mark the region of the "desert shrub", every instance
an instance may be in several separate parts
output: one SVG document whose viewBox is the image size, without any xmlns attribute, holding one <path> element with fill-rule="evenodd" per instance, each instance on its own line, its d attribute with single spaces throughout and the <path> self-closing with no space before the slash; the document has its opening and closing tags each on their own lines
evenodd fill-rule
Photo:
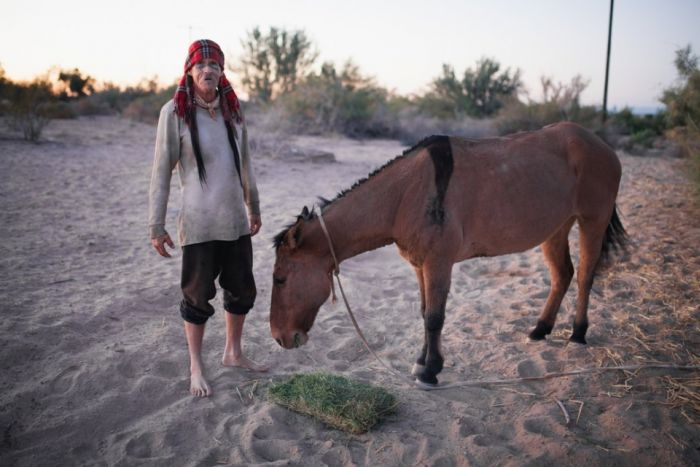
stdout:
<svg viewBox="0 0 700 467">
<path fill-rule="evenodd" d="M 50 119 L 73 119 L 77 117 L 78 113 L 72 103 L 63 101 L 50 101 L 41 106 L 41 112 L 42 115 Z"/>
<path fill-rule="evenodd" d="M 325 63 L 319 73 L 310 74 L 290 92 L 282 95 L 279 100 L 286 112 L 290 121 L 294 123 L 295 131 L 314 134 L 336 132 L 352 137 L 376 137 L 393 135 L 395 128 L 395 119 L 388 101 L 388 94 L 386 90 L 374 84 L 373 80 L 362 75 L 356 65 L 348 61 L 339 73 L 332 63 Z"/>
<path fill-rule="evenodd" d="M 649 129 L 644 129 L 631 135 L 630 141 L 632 145 L 637 145 L 641 146 L 645 148 L 651 148 L 654 141 L 658 136 L 653 130 Z"/>
<path fill-rule="evenodd" d="M 51 92 L 51 84 L 43 78 L 38 78 L 27 84 L 5 83 L 0 100 L 4 101 L 3 111 L 8 114 L 8 123 L 11 129 L 20 132 L 25 140 L 34 142 L 38 141 L 43 130 L 49 122 L 49 118 L 44 114 L 43 110 L 47 103 L 51 102 L 54 98 Z"/>
<path fill-rule="evenodd" d="M 700 68 L 698 67 L 699 57 L 693 53 L 692 49 L 690 45 L 677 51 L 674 63 L 677 69 L 678 77 L 676 85 L 664 90 L 661 100 L 667 107 L 666 122 L 669 128 L 666 135 L 672 140 L 679 144 L 684 154 L 688 159 L 689 174 L 695 185 L 698 202 L 700 202 L 700 130 L 697 126 L 700 122 Z"/>
<path fill-rule="evenodd" d="M 619 133 L 626 135 L 633 135 L 642 134 L 641 136 L 637 136 L 638 139 L 644 139 L 643 134 L 650 135 L 662 136 L 666 128 L 666 116 L 664 112 L 658 112 L 654 114 L 635 115 L 629 107 L 625 107 L 620 111 L 613 114 L 611 118 L 611 123 Z"/>
<path fill-rule="evenodd" d="M 661 100 L 667 107 L 667 126 L 671 128 L 688 126 L 688 120 L 695 122 L 700 122 L 700 70 L 698 66 L 698 56 L 693 53 L 690 44 L 684 48 L 677 50 L 674 63 L 678 74 L 677 84 L 664 90 Z"/>
<path fill-rule="evenodd" d="M 77 109 L 81 115 L 97 115 L 122 113 L 137 100 L 146 100 L 134 104 L 127 114 L 132 118 L 152 121 L 152 116 L 148 108 L 157 105 L 161 100 L 164 104 L 175 93 L 175 84 L 165 89 L 160 89 L 157 76 L 149 78 L 144 78 L 136 85 L 123 88 L 108 82 L 103 84 L 99 90 L 86 97 L 77 100 L 84 106 Z M 163 100 L 165 94 L 169 94 L 168 99 Z"/>
<path fill-rule="evenodd" d="M 132 100 L 121 112 L 124 117 L 147 123 L 157 123 L 162 106 L 173 97 L 175 90 L 175 85 L 160 91 L 146 94 Z"/>
<path fill-rule="evenodd" d="M 501 135 L 520 131 L 534 130 L 559 121 L 573 121 L 589 128 L 597 128 L 599 115 L 594 106 L 584 106 L 580 104 L 580 95 L 588 83 L 579 76 L 575 76 L 570 83 L 554 83 L 550 78 L 542 77 L 541 82 L 543 98 L 541 102 L 531 101 L 523 102 L 515 98 L 509 99 L 497 116 L 496 125 Z"/>
<path fill-rule="evenodd" d="M 504 100 L 511 96 L 515 96 L 522 85 L 519 69 L 512 73 L 509 68 L 501 72 L 501 65 L 493 59 L 483 58 L 477 62 L 475 69 L 466 69 L 461 79 L 458 79 L 453 68 L 447 64 L 443 65 L 442 75 L 433 80 L 430 91 L 418 101 L 422 112 L 435 117 L 444 118 L 460 118 L 467 116 L 482 118 L 492 116 L 502 107 Z"/>
</svg>

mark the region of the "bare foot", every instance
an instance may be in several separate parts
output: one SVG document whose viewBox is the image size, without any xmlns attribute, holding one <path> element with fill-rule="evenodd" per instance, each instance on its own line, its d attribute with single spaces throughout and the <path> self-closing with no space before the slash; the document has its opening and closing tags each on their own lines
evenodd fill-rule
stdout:
<svg viewBox="0 0 700 467">
<path fill-rule="evenodd" d="M 191 373 L 191 381 L 190 392 L 193 396 L 198 397 L 208 397 L 212 394 L 212 390 L 206 381 L 201 373 Z"/>
<path fill-rule="evenodd" d="M 225 353 L 222 359 L 222 363 L 224 366 L 239 367 L 247 369 L 252 371 L 259 372 L 265 372 L 269 370 L 269 367 L 255 362 L 242 355 L 238 357 L 234 357 L 233 354 Z"/>
</svg>

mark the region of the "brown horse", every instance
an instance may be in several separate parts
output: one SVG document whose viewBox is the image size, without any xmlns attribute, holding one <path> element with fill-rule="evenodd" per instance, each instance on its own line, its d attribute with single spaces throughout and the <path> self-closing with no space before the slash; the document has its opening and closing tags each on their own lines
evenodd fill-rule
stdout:
<svg viewBox="0 0 700 467">
<path fill-rule="evenodd" d="M 541 340 L 552 331 L 560 305 L 574 274 L 567 237 L 574 222 L 578 222 L 580 233 L 580 261 L 577 274 L 578 288 L 576 310 L 571 341 L 584 344 L 588 325 L 587 310 L 595 270 L 600 258 L 610 250 L 624 245 L 626 234 L 616 211 L 616 200 L 621 174 L 621 165 L 615 153 L 595 135 L 573 123 L 558 123 L 533 132 L 518 133 L 507 137 L 478 140 L 441 136 L 427 138 L 331 201 L 324 201 L 321 210 L 339 261 L 391 243 L 396 243 L 401 255 L 415 267 L 421 294 L 421 310 L 424 321 L 424 345 L 412 371 L 422 383 L 435 384 L 443 365 L 440 342 L 453 264 L 470 258 L 519 252 L 541 245 L 551 276 L 551 291 L 536 326 L 530 334 L 530 339 Z M 291 348 L 304 344 L 320 307 L 330 294 L 334 262 L 316 213 L 305 208 L 298 219 L 275 237 L 276 254 L 271 302 L 270 323 L 272 335 L 282 347 Z"/>
</svg>

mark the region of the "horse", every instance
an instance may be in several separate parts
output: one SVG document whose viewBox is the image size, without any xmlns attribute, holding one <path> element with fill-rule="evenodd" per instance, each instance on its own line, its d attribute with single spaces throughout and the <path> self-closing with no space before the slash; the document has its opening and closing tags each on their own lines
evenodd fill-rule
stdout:
<svg viewBox="0 0 700 467">
<path fill-rule="evenodd" d="M 401 256 L 413 266 L 419 284 L 424 328 L 424 343 L 411 372 L 420 382 L 434 386 L 444 363 L 440 342 L 453 264 L 475 257 L 488 257 L 521 252 L 540 245 L 551 276 L 551 288 L 543 310 L 528 338 L 537 342 L 552 332 L 560 305 L 574 275 L 568 238 L 572 225 L 578 221 L 580 250 L 577 280 L 576 312 L 570 342 L 586 344 L 589 296 L 597 267 L 612 252 L 624 247 L 628 237 L 617 212 L 616 202 L 622 167 L 614 151 L 601 138 L 572 122 L 560 122 L 535 131 L 517 133 L 504 137 L 469 139 L 440 135 L 429 136 L 329 201 L 321 198 L 320 209 L 329 234 L 324 233 L 317 213 L 305 207 L 295 221 L 274 237 L 276 260 L 274 265 L 270 315 L 271 336 L 284 348 L 295 348 L 305 343 L 320 307 L 329 297 L 336 264 L 331 253 L 332 247 L 339 261 L 395 242 Z"/>
</svg>

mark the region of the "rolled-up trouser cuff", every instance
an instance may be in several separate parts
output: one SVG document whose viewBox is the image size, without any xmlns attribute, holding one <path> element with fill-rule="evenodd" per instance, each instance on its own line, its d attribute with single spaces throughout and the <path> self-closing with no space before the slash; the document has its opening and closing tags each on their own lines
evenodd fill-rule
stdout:
<svg viewBox="0 0 700 467">
<path fill-rule="evenodd" d="M 224 290 L 223 304 L 226 311 L 232 314 L 239 315 L 245 315 L 251 310 L 254 305 L 256 295 L 256 291 L 254 283 L 248 285 L 248 287 L 244 294 L 240 296 L 235 296 L 226 290 Z"/>
<path fill-rule="evenodd" d="M 180 312 L 181 316 L 184 320 L 193 324 L 200 325 L 205 324 L 206 322 L 214 313 L 213 308 L 211 311 L 207 311 L 196 308 L 190 305 L 183 299 L 180 304 Z"/>
<path fill-rule="evenodd" d="M 253 308 L 251 307 L 247 308 L 243 308 L 238 306 L 230 306 L 232 305 L 226 306 L 225 304 L 224 308 L 226 312 L 236 315 L 245 315 Z"/>
</svg>

